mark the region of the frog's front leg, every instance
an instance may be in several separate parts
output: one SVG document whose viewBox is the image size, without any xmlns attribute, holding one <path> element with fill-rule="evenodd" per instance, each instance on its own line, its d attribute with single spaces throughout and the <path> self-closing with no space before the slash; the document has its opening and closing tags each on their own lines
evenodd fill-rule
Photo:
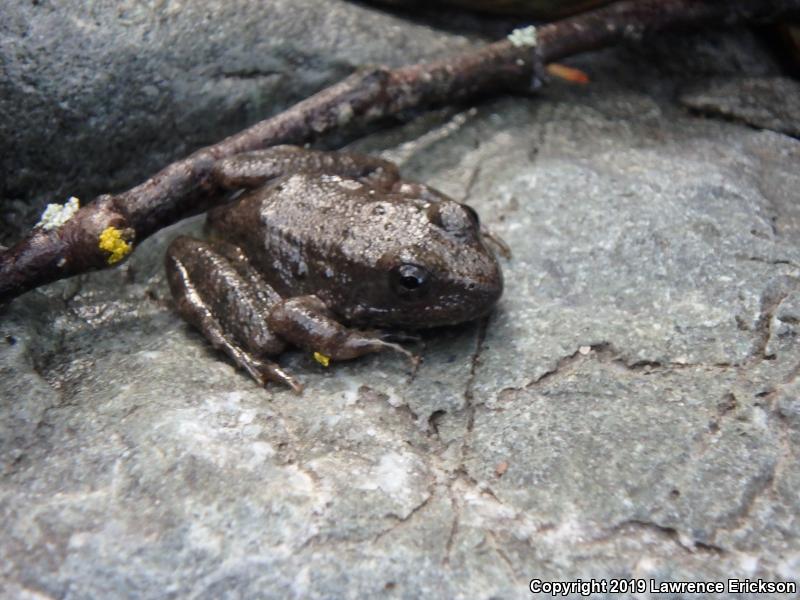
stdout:
<svg viewBox="0 0 800 600">
<path fill-rule="evenodd" d="M 336 320 L 334 316 L 318 297 L 311 295 L 283 300 L 274 306 L 268 318 L 268 323 L 273 331 L 289 342 L 308 351 L 336 360 L 347 360 L 367 354 L 390 350 L 403 354 L 411 361 L 414 368 L 418 364 L 419 358 L 398 344 L 384 341 L 379 334 L 347 328 Z"/>
<path fill-rule="evenodd" d="M 262 386 L 268 380 L 284 383 L 298 393 L 302 391 L 302 385 L 279 366 L 263 357 L 279 354 L 285 347 L 285 343 L 272 332 L 265 318 L 270 310 L 281 299 L 249 264 L 240 249 L 232 245 L 219 242 L 211 244 L 180 235 L 169 246 L 166 256 L 166 269 L 168 281 L 179 312 L 187 321 L 201 331 L 214 347 L 225 352 L 238 366 L 246 371 Z"/>
<path fill-rule="evenodd" d="M 222 186 L 231 189 L 258 187 L 279 176 L 297 173 L 324 175 L 336 175 L 359 180 L 375 188 L 389 191 L 399 180 L 399 172 L 397 166 L 392 162 L 371 156 L 341 151 L 332 152 L 308 149 L 289 145 L 281 145 L 262 150 L 245 152 L 217 161 L 212 169 L 212 177 Z"/>
</svg>

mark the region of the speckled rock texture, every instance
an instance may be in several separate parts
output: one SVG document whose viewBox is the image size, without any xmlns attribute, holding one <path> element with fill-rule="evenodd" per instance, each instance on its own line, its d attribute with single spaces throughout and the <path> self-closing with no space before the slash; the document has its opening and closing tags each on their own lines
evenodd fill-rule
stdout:
<svg viewBox="0 0 800 600">
<path fill-rule="evenodd" d="M 645 47 L 609 50 L 572 61 L 593 79 L 585 88 L 555 82 L 536 97 L 502 97 L 475 107 L 441 111 L 360 141 L 352 147 L 397 160 L 407 177 L 423 180 L 476 207 L 485 222 L 511 246 L 504 298 L 489 321 L 425 334 L 422 367 L 413 378 L 400 357 L 377 356 L 323 368 L 303 353 L 288 353 L 281 361 L 307 383 L 302 398 L 276 385 L 262 390 L 213 350 L 171 311 L 162 266 L 164 246 L 179 232 L 201 232 L 198 218 L 151 237 L 122 268 L 60 282 L 10 303 L 0 318 L 0 597 L 23 598 L 527 598 L 529 579 L 647 578 L 657 580 L 800 579 L 800 202 L 800 141 L 781 132 L 696 114 L 680 103 L 682 94 L 712 77 L 775 77 L 779 70 L 746 30 L 727 34 L 664 38 Z M 337 9 L 354 16 L 339 29 L 361 37 L 375 19 L 390 19 L 407 45 L 390 50 L 415 61 L 433 32 L 344 3 Z M 185 83 L 200 104 L 221 101 L 219 90 Z M 150 168 L 156 159 L 149 155 L 135 169 Z M 217 132 L 229 114 L 208 125 Z"/>
</svg>

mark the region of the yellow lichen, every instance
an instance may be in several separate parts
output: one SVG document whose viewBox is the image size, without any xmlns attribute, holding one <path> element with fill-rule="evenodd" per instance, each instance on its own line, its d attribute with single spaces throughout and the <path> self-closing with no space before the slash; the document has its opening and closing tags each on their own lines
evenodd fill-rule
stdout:
<svg viewBox="0 0 800 600">
<path fill-rule="evenodd" d="M 132 251 L 132 245 L 123 239 L 122 235 L 122 231 L 113 226 L 107 228 L 100 234 L 98 245 L 100 249 L 110 253 L 107 259 L 108 264 L 112 265 L 120 261 Z"/>
<path fill-rule="evenodd" d="M 330 362 L 330 357 L 329 357 L 318 352 L 313 352 L 313 358 L 324 367 L 328 367 Z"/>
</svg>

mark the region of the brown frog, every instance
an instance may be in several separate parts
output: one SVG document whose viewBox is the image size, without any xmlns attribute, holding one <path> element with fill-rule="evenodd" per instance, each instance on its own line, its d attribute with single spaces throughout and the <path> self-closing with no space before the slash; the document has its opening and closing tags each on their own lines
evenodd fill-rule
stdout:
<svg viewBox="0 0 800 600">
<path fill-rule="evenodd" d="M 260 383 L 279 380 L 299 392 L 302 384 L 268 358 L 282 352 L 288 343 L 315 353 L 320 361 L 348 359 L 389 349 L 417 359 L 385 333 L 375 329 L 414 330 L 463 322 L 488 314 L 501 295 L 503 284 L 498 261 L 486 245 L 475 210 L 427 186 L 402 180 L 394 163 L 353 153 L 316 151 L 280 145 L 267 150 L 240 154 L 217 162 L 211 175 L 216 182 L 229 189 L 248 189 L 230 203 L 210 211 L 207 222 L 211 240 L 207 242 L 181 236 L 172 241 L 166 256 L 167 276 L 179 313 Z"/>
</svg>

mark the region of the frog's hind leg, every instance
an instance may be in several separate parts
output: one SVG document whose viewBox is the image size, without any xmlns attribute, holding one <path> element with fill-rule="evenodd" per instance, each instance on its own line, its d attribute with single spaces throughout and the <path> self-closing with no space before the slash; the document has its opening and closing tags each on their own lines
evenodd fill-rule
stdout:
<svg viewBox="0 0 800 600">
<path fill-rule="evenodd" d="M 302 391 L 302 385 L 278 365 L 261 357 L 280 353 L 286 345 L 270 329 L 266 319 L 271 306 L 280 298 L 247 263 L 239 249 L 232 245 L 219 243 L 213 245 L 181 235 L 170 244 L 166 257 L 168 282 L 180 314 L 191 324 L 201 331 L 214 347 L 223 351 L 241 368 L 246 370 L 261 386 L 269 380 L 284 383 L 298 393 Z"/>
<path fill-rule="evenodd" d="M 380 334 L 348 328 L 337 321 L 325 305 L 318 297 L 312 295 L 286 299 L 276 304 L 271 311 L 268 320 L 271 329 L 284 339 L 308 351 L 322 355 L 323 359 L 346 360 L 372 353 L 387 351 L 397 352 L 407 357 L 416 371 L 420 358 L 398 344 L 385 341 Z"/>
</svg>

